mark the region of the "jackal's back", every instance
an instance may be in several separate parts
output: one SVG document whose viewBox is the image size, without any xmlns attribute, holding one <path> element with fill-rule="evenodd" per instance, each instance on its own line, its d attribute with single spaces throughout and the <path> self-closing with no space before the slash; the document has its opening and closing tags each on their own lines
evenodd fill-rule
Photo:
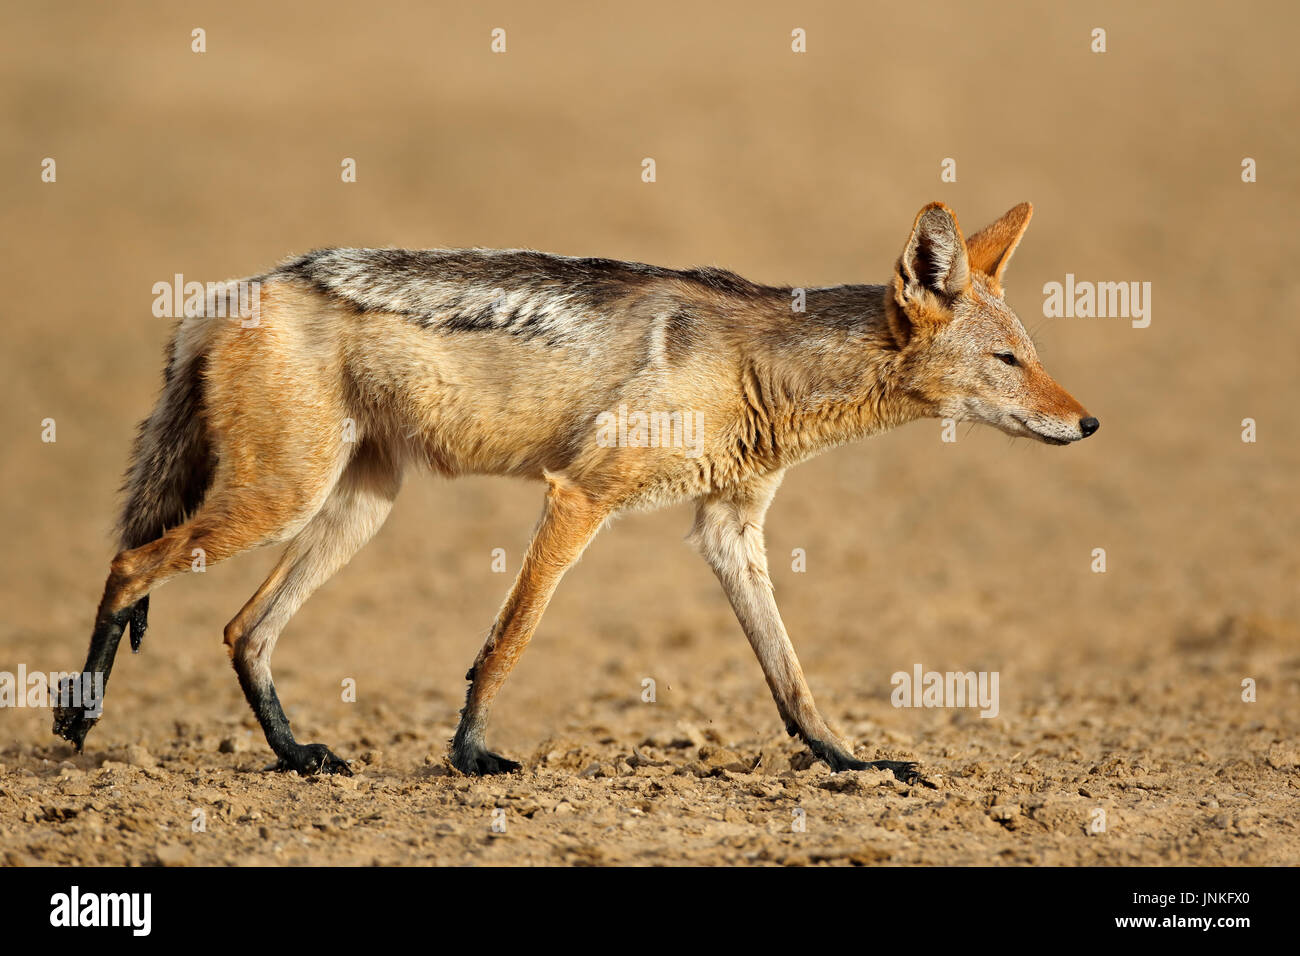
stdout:
<svg viewBox="0 0 1300 956">
<path fill-rule="evenodd" d="M 311 252 L 281 265 L 270 277 L 298 278 L 362 311 L 381 311 L 400 315 L 422 328 L 444 332 L 500 332 L 526 340 L 539 339 L 553 346 L 588 347 L 609 331 L 651 319 L 655 310 L 630 308 L 648 295 L 660 306 L 691 308 L 695 296 L 757 298 L 774 291 L 724 270 L 712 268 L 680 270 L 604 258 L 559 256 L 528 250 L 481 250 L 324 249 Z"/>
<path fill-rule="evenodd" d="M 679 414 L 701 412 L 719 445 L 735 446 L 723 426 L 741 412 L 740 350 L 756 320 L 788 294 L 715 268 L 677 270 L 609 259 L 564 257 L 529 251 L 333 249 L 308 253 L 262 277 L 268 321 L 300 323 L 307 312 L 319 315 L 315 325 L 336 331 L 358 419 L 368 434 L 406 443 L 441 472 L 539 476 L 548 471 L 637 483 L 674 485 L 680 493 L 701 491 L 718 470 L 684 456 L 682 447 L 622 450 L 600 446 L 595 437 L 599 416 L 623 407 Z"/>
</svg>

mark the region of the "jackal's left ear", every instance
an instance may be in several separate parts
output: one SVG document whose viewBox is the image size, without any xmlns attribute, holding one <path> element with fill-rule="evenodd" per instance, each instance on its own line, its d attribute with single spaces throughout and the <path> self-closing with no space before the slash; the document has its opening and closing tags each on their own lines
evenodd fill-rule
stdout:
<svg viewBox="0 0 1300 956">
<path fill-rule="evenodd" d="M 1025 202 L 1014 207 L 995 222 L 976 233 L 967 240 L 970 267 L 991 277 L 1000 288 L 1002 276 L 1032 216 L 1033 210 L 1031 203 Z"/>
<path fill-rule="evenodd" d="M 917 214 L 908 242 L 898 264 L 902 297 L 915 300 L 923 290 L 948 298 L 959 294 L 969 286 L 969 269 L 967 249 L 954 215 L 943 202 L 931 202 Z"/>
</svg>

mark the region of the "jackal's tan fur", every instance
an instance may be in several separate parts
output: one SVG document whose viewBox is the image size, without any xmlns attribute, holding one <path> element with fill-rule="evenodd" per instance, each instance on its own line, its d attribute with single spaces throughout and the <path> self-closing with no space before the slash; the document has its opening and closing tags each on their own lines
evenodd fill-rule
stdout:
<svg viewBox="0 0 1300 956">
<path fill-rule="evenodd" d="M 452 762 L 466 772 L 495 772 L 516 766 L 486 749 L 483 736 L 491 700 L 529 641 L 559 580 L 611 514 L 689 499 L 698 502 L 691 538 L 717 574 L 760 661 L 787 728 L 837 769 L 863 766 L 826 726 L 813 701 L 772 597 L 763 544 L 763 519 L 785 469 L 826 448 L 929 416 L 984 421 L 1008 432 L 1062 444 L 1088 435 L 1097 423 L 1042 370 L 1026 333 L 1003 301 L 1001 279 L 1031 215 L 1025 203 L 967 241 L 950 210 L 936 202 L 919 212 L 889 284 L 809 289 L 801 312 L 796 290 L 759 285 L 716 269 L 676 271 L 637 264 L 506 251 L 324 250 L 295 259 L 261 277 L 257 324 L 211 319 L 185 319 L 172 345 L 163 397 L 138 439 L 123 521 L 123 551 L 114 559 L 88 662 L 108 665 L 127 619 L 138 642 L 149 592 L 190 565 L 197 547 L 210 564 L 264 543 L 288 541 L 286 552 L 263 586 L 227 627 L 224 637 L 242 684 L 282 764 L 302 772 L 348 770 L 327 748 L 294 742 L 273 689 L 269 661 L 278 634 L 301 603 L 356 552 L 384 521 L 409 462 L 450 476 L 475 473 L 539 478 L 548 484 L 543 514 L 515 584 L 469 674 L 472 683 L 452 751 Z M 703 427 L 691 454 L 678 443 L 597 442 L 597 418 L 618 409 L 697 416 Z M 62 714 L 55 728 L 79 744 L 88 725 Z"/>
</svg>

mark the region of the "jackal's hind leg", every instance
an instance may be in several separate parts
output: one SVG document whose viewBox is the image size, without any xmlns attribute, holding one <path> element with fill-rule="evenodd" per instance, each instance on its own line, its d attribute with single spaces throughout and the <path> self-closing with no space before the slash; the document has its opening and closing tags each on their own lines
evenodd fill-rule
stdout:
<svg viewBox="0 0 1300 956">
<path fill-rule="evenodd" d="M 294 737 L 273 682 L 269 660 L 280 633 L 294 613 L 318 587 L 344 566 L 384 522 L 400 486 L 400 469 L 374 452 L 362 452 L 349 466 L 319 512 L 292 541 L 264 584 L 225 629 L 225 640 L 243 692 L 278 760 L 269 769 L 309 775 L 322 773 L 352 776 L 347 763 L 322 744 L 300 744 Z"/>
<path fill-rule="evenodd" d="M 74 744 L 78 753 L 83 750 L 85 737 L 102 714 L 103 698 L 96 696 L 87 699 L 87 691 L 99 696 L 104 692 L 120 641 L 129 618 L 130 608 L 114 611 L 107 608 L 108 598 L 107 592 L 96 618 L 84 667 L 80 674 L 63 678 L 60 683 L 58 702 L 54 706 L 53 733 Z"/>
<path fill-rule="evenodd" d="M 887 761 L 864 762 L 855 758 L 846 746 L 833 734 L 818 711 L 777 608 L 768 574 L 763 531 L 765 514 L 782 476 L 778 473 L 737 492 L 700 500 L 690 538 L 715 572 L 760 663 L 788 734 L 801 737 L 812 753 L 836 771 L 875 768 L 888 770 L 905 782 L 915 778 L 914 764 Z"/>
<path fill-rule="evenodd" d="M 58 699 L 54 708 L 53 733 L 74 744 L 79 753 L 83 750 L 86 735 L 102 714 L 102 698 L 124 630 L 129 628 L 132 651 L 138 651 L 145 630 L 148 610 L 148 594 L 124 610 L 108 611 L 103 601 L 96 620 L 85 665 L 79 675 L 64 677 L 60 682 Z"/>
<path fill-rule="evenodd" d="M 486 749 L 485 734 L 492 700 L 525 649 L 562 575 L 574 564 L 610 513 L 609 509 L 590 499 L 584 492 L 561 477 L 552 476 L 543 513 L 511 591 L 497 617 L 490 634 L 466 676 L 471 683 L 451 747 L 450 760 L 463 773 L 478 775 L 517 771 L 519 764 Z"/>
<path fill-rule="evenodd" d="M 129 636 L 132 653 L 139 653 L 148 624 L 149 596 L 145 595 L 132 606 L 129 612 Z"/>
<path fill-rule="evenodd" d="M 105 690 L 122 635 L 150 592 L 176 575 L 190 569 L 194 550 L 202 550 L 208 566 L 256 546 L 293 519 L 293 515 L 259 508 L 258 489 L 214 490 L 205 506 L 189 520 L 166 531 L 161 537 L 138 547 L 122 551 L 113 559 L 95 620 L 85 666 L 75 679 L 101 693 Z M 96 697 L 93 709 L 68 706 L 69 678 L 61 682 L 59 705 L 55 707 L 53 733 L 73 743 L 80 752 L 89 729 L 96 723 L 103 709 L 103 697 Z M 261 520 L 239 519 L 235 516 L 252 514 Z"/>
</svg>

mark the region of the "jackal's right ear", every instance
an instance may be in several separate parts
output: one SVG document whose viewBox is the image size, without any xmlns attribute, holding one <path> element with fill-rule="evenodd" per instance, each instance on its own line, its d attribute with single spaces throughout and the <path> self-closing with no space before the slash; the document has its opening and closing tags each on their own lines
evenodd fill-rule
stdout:
<svg viewBox="0 0 1300 956">
<path fill-rule="evenodd" d="M 996 290 L 1000 293 L 1002 276 L 1032 217 L 1033 209 L 1031 203 L 1023 202 L 1011 209 L 998 220 L 970 237 L 967 244 L 971 267 L 989 276 L 993 281 Z"/>
</svg>

